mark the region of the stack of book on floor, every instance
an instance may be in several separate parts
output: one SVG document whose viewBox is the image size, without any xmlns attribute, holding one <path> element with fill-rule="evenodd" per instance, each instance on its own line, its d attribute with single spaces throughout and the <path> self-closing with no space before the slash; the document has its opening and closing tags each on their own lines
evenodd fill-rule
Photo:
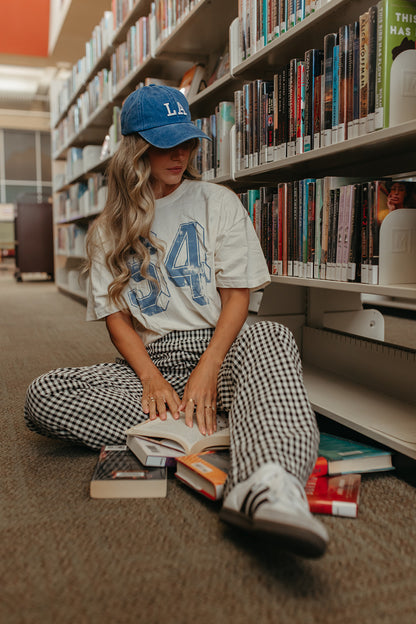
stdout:
<svg viewBox="0 0 416 624">
<path fill-rule="evenodd" d="M 227 420 L 222 415 L 217 415 L 217 430 L 214 434 L 205 436 L 200 433 L 196 424 L 191 428 L 186 425 L 184 414 L 176 421 L 169 412 L 166 420 L 157 419 L 146 421 L 129 429 L 126 433 L 126 445 L 116 446 L 103 446 L 90 485 L 90 494 L 92 498 L 165 497 L 167 492 L 167 468 L 176 468 L 177 476 L 194 488 L 213 500 L 220 499 L 228 470 L 228 450 L 230 440 Z"/>
<path fill-rule="evenodd" d="M 384 471 L 393 469 L 391 451 L 327 433 L 321 432 L 317 461 L 305 488 L 310 508 L 312 513 L 351 517 L 357 517 L 362 473 Z"/>
<path fill-rule="evenodd" d="M 91 494 L 92 498 L 131 497 L 165 497 L 167 492 L 167 468 L 174 468 L 176 477 L 181 481 L 211 500 L 221 500 L 229 468 L 229 451 L 230 437 L 227 419 L 219 415 L 217 421 L 217 431 L 211 435 L 202 436 L 196 424 L 191 428 L 186 425 L 184 416 L 177 420 L 168 413 L 167 420 L 148 420 L 127 430 L 126 445 L 118 447 L 108 446 L 102 449 L 91 484 Z M 312 513 L 351 517 L 357 517 L 362 473 L 393 470 L 392 453 L 388 450 L 323 432 L 320 435 L 319 456 L 306 485 L 305 490 Z"/>
</svg>

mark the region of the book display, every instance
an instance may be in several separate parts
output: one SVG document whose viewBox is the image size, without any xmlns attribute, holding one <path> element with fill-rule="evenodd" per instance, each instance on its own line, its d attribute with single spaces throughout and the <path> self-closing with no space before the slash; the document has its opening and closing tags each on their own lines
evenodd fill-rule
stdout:
<svg viewBox="0 0 416 624">
<path fill-rule="evenodd" d="M 416 459 L 415 391 L 416 352 L 384 343 L 384 317 L 376 310 L 363 309 L 362 294 L 406 299 L 412 307 L 416 305 L 416 213 L 414 199 L 416 148 L 416 97 L 411 80 L 399 85 L 400 76 L 410 76 L 414 63 L 416 32 L 416 2 L 409 0 L 359 0 L 353 3 L 336 0 L 291 3 L 207 0 L 176 2 L 174 12 L 166 10 L 166 2 L 125 2 L 114 0 L 112 11 L 106 12 L 91 39 L 88 59 L 76 64 L 68 82 L 56 87 L 52 102 L 55 169 L 55 256 L 58 287 L 84 297 L 76 284 L 87 226 L 105 204 L 105 167 L 120 138 L 119 113 L 124 97 L 139 85 L 158 80 L 178 85 L 192 67 L 205 66 L 204 87 L 189 100 L 193 119 L 216 139 L 207 151 L 200 151 L 198 164 L 205 179 L 229 185 L 239 193 L 259 233 L 273 282 L 265 291 L 257 315 L 290 324 L 290 320 L 302 320 L 301 346 L 306 385 L 314 410 Z M 407 204 L 400 206 L 388 196 L 394 186 L 406 185 Z M 217 69 L 222 56 L 226 73 Z"/>
</svg>

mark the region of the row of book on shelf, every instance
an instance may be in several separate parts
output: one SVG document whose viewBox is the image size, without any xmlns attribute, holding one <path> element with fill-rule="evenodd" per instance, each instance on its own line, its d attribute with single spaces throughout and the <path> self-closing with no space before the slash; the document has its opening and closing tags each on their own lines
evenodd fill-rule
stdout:
<svg viewBox="0 0 416 624">
<path fill-rule="evenodd" d="M 102 107 L 116 99 L 120 85 L 141 66 L 145 63 L 151 54 L 151 15 L 141 17 L 127 31 L 126 40 L 116 46 L 109 57 L 108 65 L 97 70 L 94 76 L 89 77 L 90 64 L 86 60 L 88 54 L 75 64 L 69 77 L 63 84 L 53 104 L 53 118 L 56 122 L 66 112 L 55 129 L 57 147 L 65 144 L 70 137 L 77 134 L 87 124 L 89 119 Z M 229 70 L 228 41 L 224 50 L 214 62 L 204 64 L 200 63 L 191 66 L 179 81 L 165 79 L 163 83 L 180 88 L 189 99 L 214 80 L 219 78 Z M 155 46 L 160 45 L 161 32 L 166 32 L 162 21 L 158 32 L 159 21 L 155 18 L 155 28 L 157 40 Z M 112 13 L 107 11 L 103 20 L 108 28 L 112 21 Z M 166 3 L 162 2 L 152 3 L 153 11 L 157 10 L 158 5 Z M 102 50 L 104 43 L 93 47 Z M 108 41 L 108 31 L 104 41 Z M 188 8 L 183 15 L 188 14 Z"/>
<path fill-rule="evenodd" d="M 325 34 L 322 48 L 307 49 L 303 58 L 293 58 L 268 80 L 258 79 L 244 84 L 234 95 L 237 142 L 236 169 L 242 169 L 292 156 L 414 119 L 416 115 L 416 94 L 408 82 L 416 64 L 416 4 L 408 0 L 382 0 L 364 13 L 353 23 L 340 26 L 337 32 Z"/>
<path fill-rule="evenodd" d="M 126 29 L 125 41 L 114 43 L 120 29 L 133 13 L 138 0 L 113 0 L 111 4 L 111 10 L 105 11 L 99 23 L 94 28 L 90 38 L 85 44 L 85 54 L 72 67 L 67 79 L 63 81 L 52 110 L 52 118 L 57 119 L 68 107 L 71 100 L 81 89 L 87 80 L 93 82 L 95 77 L 90 78 L 91 74 L 107 53 L 111 55 L 111 66 L 115 71 L 115 84 L 119 83 L 133 69 L 143 63 L 150 53 L 151 30 L 150 25 L 153 21 L 154 44 L 157 48 L 197 3 L 197 0 L 156 0 L 150 3 L 150 10 L 148 14 L 142 15 Z M 108 74 L 100 71 L 101 80 Z"/>
<path fill-rule="evenodd" d="M 227 418 L 223 415 L 218 415 L 217 431 L 209 436 L 203 436 L 196 425 L 191 428 L 185 424 L 184 417 L 176 420 L 168 413 L 167 420 L 149 420 L 133 427 L 126 432 L 126 444 L 102 447 L 90 484 L 90 494 L 92 498 L 166 497 L 168 470 L 172 470 L 179 480 L 206 497 L 214 501 L 222 498 L 230 461 L 229 455 L 230 435 Z M 311 511 L 315 513 L 357 518 L 362 473 L 394 470 L 392 451 L 365 442 L 321 432 L 317 461 L 305 487 L 305 491 Z"/>
<path fill-rule="evenodd" d="M 239 170 L 302 153 L 413 119 L 416 114 L 416 97 L 411 81 L 412 69 L 415 65 L 416 5 L 410 0 L 380 0 L 354 22 L 340 26 L 337 31 L 325 34 L 321 48 L 308 49 L 302 58 L 293 58 L 286 64 L 279 67 L 271 78 L 248 81 L 235 91 L 234 100 L 237 139 L 236 146 L 236 169 Z M 147 45 L 148 35 L 143 34 L 143 17 L 127 31 L 127 40 L 119 45 L 112 54 L 109 68 L 100 69 L 69 109 L 53 132 L 54 151 L 79 132 L 102 105 L 111 101 L 121 83 L 144 62 L 149 53 Z M 215 66 L 196 64 L 186 71 L 181 81 L 163 81 L 181 89 L 190 99 L 199 91 L 230 70 L 229 43 L 219 57 Z M 59 110 L 66 110 L 62 103 L 71 101 L 65 94 L 75 91 L 80 81 L 71 75 L 58 97 Z"/>
<path fill-rule="evenodd" d="M 310 178 L 247 190 L 238 194 L 253 223 L 261 244 L 271 274 L 275 275 L 377 284 L 380 253 L 380 234 L 383 221 L 396 209 L 416 209 L 416 182 L 408 179 L 397 179 L 359 180 L 352 178 L 328 176 L 323 178 Z M 67 222 L 102 212 L 106 198 L 106 177 L 101 173 L 89 173 L 87 180 L 72 183 L 69 188 L 59 193 L 54 204 L 54 217 L 56 223 L 71 225 L 72 230 L 66 233 L 64 226 L 57 229 L 57 248 L 59 253 L 79 255 L 86 232 L 86 226 L 71 224 Z M 82 155 L 90 146 L 83 149 L 73 148 L 67 153 L 72 172 L 75 164 L 86 162 Z M 227 135 L 219 134 L 218 141 L 211 144 L 211 154 L 219 154 L 227 143 Z M 220 119 L 227 117 L 227 109 L 224 102 Z M 201 167 L 201 148 L 197 161 Z M 202 168 L 207 164 L 202 160 Z M 222 170 L 218 164 L 217 172 Z"/>
<path fill-rule="evenodd" d="M 240 194 L 240 198 L 254 224 L 271 274 L 295 277 L 357 282 L 379 284 L 380 233 L 383 222 L 396 209 L 416 209 L 416 181 L 385 179 L 358 182 L 347 178 L 325 177 L 317 179 L 309 178 L 292 182 L 280 183 L 275 187 L 261 187 Z"/>
</svg>

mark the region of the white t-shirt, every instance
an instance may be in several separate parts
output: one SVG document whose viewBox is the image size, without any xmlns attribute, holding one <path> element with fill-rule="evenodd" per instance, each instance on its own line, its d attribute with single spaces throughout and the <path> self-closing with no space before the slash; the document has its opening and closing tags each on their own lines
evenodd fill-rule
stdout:
<svg viewBox="0 0 416 624">
<path fill-rule="evenodd" d="M 163 198 L 156 200 L 155 215 L 151 230 L 155 237 L 164 244 L 165 251 L 162 264 L 157 267 L 155 253 L 151 253 L 152 262 L 148 270 L 157 281 L 159 288 L 151 281 L 143 279 L 140 273 L 140 264 L 133 254 L 130 261 L 131 277 L 123 292 L 123 298 L 133 317 L 136 330 L 146 345 L 173 330 L 188 330 L 215 327 L 221 310 L 221 301 L 217 288 L 245 288 L 256 290 L 270 283 L 270 276 L 258 238 L 247 213 L 236 195 L 227 188 L 208 182 L 184 180 L 174 192 Z M 104 261 L 105 240 L 103 250 L 93 261 L 89 278 L 87 320 L 98 320 L 118 311 L 118 307 L 109 301 L 108 288 L 113 278 Z"/>
</svg>

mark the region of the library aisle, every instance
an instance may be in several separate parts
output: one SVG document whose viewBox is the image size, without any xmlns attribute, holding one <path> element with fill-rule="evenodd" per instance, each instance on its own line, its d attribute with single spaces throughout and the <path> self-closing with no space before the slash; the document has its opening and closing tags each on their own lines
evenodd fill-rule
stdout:
<svg viewBox="0 0 416 624">
<path fill-rule="evenodd" d="M 96 460 L 96 452 L 40 437 L 26 430 L 23 423 L 24 390 L 34 377 L 54 367 L 82 365 L 111 360 L 116 356 L 102 323 L 85 323 L 85 306 L 59 292 L 52 282 L 29 280 L 16 284 L 12 271 L 0 270 L 1 327 L 0 350 L 2 377 L 1 403 L 2 409 L 2 484 L 9 503 L 1 508 L 2 555 L 1 559 L 2 597 L 0 619 L 8 624 L 85 622 L 91 624 L 106 620 L 123 623 L 156 623 L 174 617 L 181 624 L 194 621 L 244 624 L 277 622 L 281 624 L 332 621 L 338 624 L 399 621 L 403 624 L 411 624 L 416 608 L 414 562 L 416 558 L 416 490 L 404 468 L 397 472 L 363 476 L 358 519 L 322 517 L 331 537 L 327 554 L 320 561 L 305 561 L 284 554 L 272 546 L 232 532 L 218 520 L 218 505 L 202 498 L 172 478 L 168 484 L 168 498 L 94 501 L 89 498 L 89 482 Z"/>
</svg>

